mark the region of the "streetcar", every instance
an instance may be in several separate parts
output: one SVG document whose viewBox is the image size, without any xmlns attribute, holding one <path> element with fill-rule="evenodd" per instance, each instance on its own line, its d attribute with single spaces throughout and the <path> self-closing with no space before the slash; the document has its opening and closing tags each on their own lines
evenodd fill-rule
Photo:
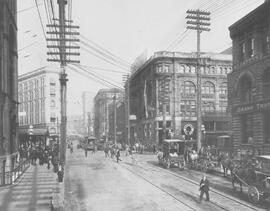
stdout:
<svg viewBox="0 0 270 211">
<path fill-rule="evenodd" d="M 81 148 L 91 151 L 94 151 L 95 149 L 96 141 L 97 141 L 96 137 L 92 136 L 87 136 L 82 140 L 81 140 L 80 144 Z"/>
<path fill-rule="evenodd" d="M 185 147 L 185 142 L 184 140 L 174 139 L 164 139 L 161 148 L 158 153 L 158 159 L 159 165 L 162 165 L 166 167 L 166 168 L 170 168 L 171 166 L 176 165 L 180 168 L 183 169 L 185 165 L 184 155 Z"/>
</svg>

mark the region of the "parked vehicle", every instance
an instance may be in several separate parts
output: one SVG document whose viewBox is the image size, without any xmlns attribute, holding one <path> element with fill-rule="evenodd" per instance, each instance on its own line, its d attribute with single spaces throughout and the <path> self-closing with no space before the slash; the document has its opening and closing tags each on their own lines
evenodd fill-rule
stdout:
<svg viewBox="0 0 270 211">
<path fill-rule="evenodd" d="M 172 167 L 171 166 L 176 164 L 179 168 L 183 169 L 185 165 L 184 155 L 185 147 L 185 142 L 184 140 L 174 139 L 165 139 L 162 144 L 161 150 L 158 153 L 158 157 L 159 165 L 163 165 L 167 167 L 168 168 Z"/>
</svg>

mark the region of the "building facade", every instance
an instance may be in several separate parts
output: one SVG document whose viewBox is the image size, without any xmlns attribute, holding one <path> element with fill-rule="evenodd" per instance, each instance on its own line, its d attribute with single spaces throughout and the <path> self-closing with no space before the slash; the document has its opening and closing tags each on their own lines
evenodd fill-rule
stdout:
<svg viewBox="0 0 270 211">
<path fill-rule="evenodd" d="M 181 138 L 188 140 L 196 140 L 197 123 L 196 112 L 196 94 L 197 90 L 196 85 L 197 81 L 196 68 L 196 54 L 191 53 L 171 52 L 156 52 L 147 62 L 131 75 L 129 82 L 129 86 L 130 116 L 134 117 L 130 123 L 130 143 L 139 142 L 154 144 L 161 144 L 164 134 L 164 127 L 166 127 L 166 137 Z M 202 119 L 206 129 L 205 140 L 210 144 L 215 141 L 217 135 L 221 135 L 228 134 L 230 130 L 228 127 L 229 117 L 227 110 L 227 75 L 232 69 L 231 55 L 216 54 L 210 53 L 202 53 L 201 60 L 202 84 L 202 115 Z"/>
<path fill-rule="evenodd" d="M 0 173 L 5 173 L 5 172 L 13 170 L 16 162 L 16 158 L 18 154 L 17 139 L 17 122 L 18 124 L 17 109 L 18 100 L 17 93 L 17 78 L 18 74 L 17 63 L 18 58 L 17 51 L 17 0 L 1 0 L 0 3 Z M 2 185 L 5 180 L 4 175 L 6 174 L 1 174 L 0 179 Z"/>
<path fill-rule="evenodd" d="M 112 119 L 114 119 L 115 118 L 111 116 L 114 115 L 115 107 L 120 102 L 123 100 L 123 91 L 119 89 L 115 88 L 111 88 L 113 89 L 100 89 L 94 99 L 94 135 L 98 138 L 104 138 L 109 139 L 113 141 L 114 128 L 112 125 Z M 111 117 L 111 122 L 110 119 L 110 115 Z"/>
<path fill-rule="evenodd" d="M 229 74 L 229 103 L 232 114 L 233 141 L 235 149 L 239 149 L 239 153 L 255 153 L 270 154 L 270 132 L 269 128 L 270 122 L 270 12 L 270 1 L 264 1 L 266 2 L 235 23 L 229 28 L 231 37 L 233 41 L 233 70 L 231 74 Z"/>
<path fill-rule="evenodd" d="M 60 92 L 59 71 L 48 67 L 43 67 L 38 69 L 19 76 L 19 93 L 18 91 L 19 99 L 19 137 L 20 145 L 24 144 L 41 145 L 45 146 L 50 144 L 50 141 L 58 141 L 60 130 L 60 126 L 61 120 L 60 111 L 61 107 L 60 102 Z"/>
</svg>

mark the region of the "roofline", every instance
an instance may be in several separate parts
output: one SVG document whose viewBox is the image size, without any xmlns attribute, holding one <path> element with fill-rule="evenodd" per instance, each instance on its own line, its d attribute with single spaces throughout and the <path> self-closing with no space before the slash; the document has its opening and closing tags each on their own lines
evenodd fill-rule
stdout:
<svg viewBox="0 0 270 211">
<path fill-rule="evenodd" d="M 44 66 L 39 68 L 38 68 L 34 70 L 28 72 L 20 75 L 18 77 L 18 81 L 22 81 L 32 77 L 35 76 L 36 76 L 47 73 L 55 73 L 57 74 L 61 72 L 59 71 L 55 70 L 59 68 L 53 67 Z"/>
</svg>

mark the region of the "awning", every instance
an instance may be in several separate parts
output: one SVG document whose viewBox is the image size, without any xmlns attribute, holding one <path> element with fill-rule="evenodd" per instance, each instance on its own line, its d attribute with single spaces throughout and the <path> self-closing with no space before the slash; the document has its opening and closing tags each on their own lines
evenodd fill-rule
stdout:
<svg viewBox="0 0 270 211">
<path fill-rule="evenodd" d="M 33 131 L 32 136 L 44 136 L 48 135 L 48 131 L 47 128 L 33 128 Z M 21 135 L 29 135 L 28 129 L 24 128 L 19 128 L 18 132 L 20 136 Z"/>
</svg>

